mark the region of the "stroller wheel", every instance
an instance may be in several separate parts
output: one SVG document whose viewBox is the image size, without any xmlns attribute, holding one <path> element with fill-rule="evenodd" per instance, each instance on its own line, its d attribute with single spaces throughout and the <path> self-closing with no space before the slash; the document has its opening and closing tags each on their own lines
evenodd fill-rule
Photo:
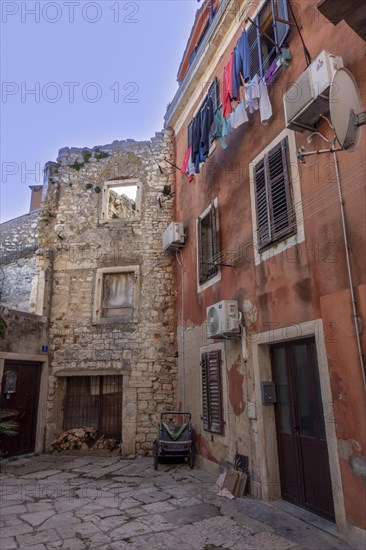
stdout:
<svg viewBox="0 0 366 550">
<path fill-rule="evenodd" d="M 191 469 L 193 469 L 195 464 L 195 445 L 193 441 L 188 455 L 188 463 Z"/>
<path fill-rule="evenodd" d="M 159 463 L 158 456 L 158 445 L 156 441 L 154 443 L 153 449 L 154 465 L 154 469 L 157 470 L 158 468 L 158 461 Z"/>
</svg>

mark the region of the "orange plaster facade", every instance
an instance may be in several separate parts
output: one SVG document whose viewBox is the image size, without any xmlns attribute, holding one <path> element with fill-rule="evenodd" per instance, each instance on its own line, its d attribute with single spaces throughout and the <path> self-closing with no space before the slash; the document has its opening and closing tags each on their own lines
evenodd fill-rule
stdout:
<svg viewBox="0 0 366 550">
<path fill-rule="evenodd" d="M 183 222 L 187 239 L 182 254 L 183 269 L 178 265 L 178 333 L 180 337 L 181 403 L 192 412 L 203 466 L 213 470 L 215 464 L 232 462 L 236 451 L 249 456 L 251 493 L 262 498 L 277 498 L 279 479 L 273 409 L 261 406 L 260 381 L 271 378 L 270 344 L 312 336 L 316 344 L 335 510 L 335 519 L 340 533 L 356 547 L 361 547 L 366 527 L 366 395 L 355 331 L 334 162 L 331 154 L 309 156 L 304 164 L 291 159 L 291 171 L 300 188 L 304 238 L 263 259 L 257 259 L 253 244 L 253 211 L 251 203 L 250 174 L 253 160 L 285 131 L 283 95 L 306 67 L 302 44 L 296 29 L 292 27 L 288 42 L 292 57 L 288 67 L 282 67 L 268 90 L 274 114 L 266 125 L 261 124 L 258 111 L 249 115 L 249 122 L 236 129 L 226 139 L 228 146 L 224 151 L 218 142 L 192 182 L 177 171 L 175 202 L 175 220 Z M 207 92 L 207 85 L 217 76 L 221 82 L 223 69 L 244 27 L 243 13 L 252 17 L 264 2 L 244 2 L 229 3 L 231 9 L 219 24 L 221 43 L 213 36 L 202 56 L 210 57 L 208 62 L 187 73 L 189 54 L 203 27 L 202 15 L 197 17 L 178 75 L 181 87 L 166 117 L 166 124 L 176 133 L 176 164 L 180 167 L 187 147 L 187 128 Z M 337 155 L 342 189 L 351 268 L 362 350 L 366 351 L 365 194 L 365 132 L 363 128 L 361 144 L 355 152 L 340 151 Z M 364 109 L 366 95 L 364 41 L 343 21 L 335 26 L 322 16 L 316 7 L 317 1 L 292 3 L 304 41 L 313 60 L 323 49 L 343 58 L 344 66 L 351 71 L 359 87 Z M 240 257 L 234 267 L 220 266 L 220 280 L 201 291 L 197 282 L 197 219 L 214 199 L 218 202 L 220 251 L 241 249 Z M 200 354 L 220 343 L 224 352 L 223 375 L 223 399 L 225 430 L 223 435 L 211 434 L 203 429 L 200 388 Z M 225 299 L 236 300 L 245 320 L 246 338 L 218 342 L 206 338 L 206 307 Z M 304 145 L 308 150 L 327 148 L 319 136 L 307 143 L 310 132 L 291 132 L 297 149 Z M 321 122 L 316 129 L 330 137 L 330 130 L 326 122 Z M 248 415 L 248 402 L 254 404 L 256 412 L 251 419 Z M 218 43 L 225 49 L 211 52 Z M 224 2 L 216 6 L 219 12 Z"/>
</svg>

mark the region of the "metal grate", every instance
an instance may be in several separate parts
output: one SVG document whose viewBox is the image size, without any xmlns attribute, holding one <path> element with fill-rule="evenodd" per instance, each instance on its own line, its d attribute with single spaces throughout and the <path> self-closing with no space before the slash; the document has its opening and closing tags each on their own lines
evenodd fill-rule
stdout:
<svg viewBox="0 0 366 550">
<path fill-rule="evenodd" d="M 121 438 L 122 428 L 122 376 L 79 376 L 67 378 L 67 387 L 64 405 L 63 429 L 67 430 L 75 428 L 82 428 L 91 427 L 96 429 L 99 437 L 103 435 L 112 438 Z"/>
</svg>

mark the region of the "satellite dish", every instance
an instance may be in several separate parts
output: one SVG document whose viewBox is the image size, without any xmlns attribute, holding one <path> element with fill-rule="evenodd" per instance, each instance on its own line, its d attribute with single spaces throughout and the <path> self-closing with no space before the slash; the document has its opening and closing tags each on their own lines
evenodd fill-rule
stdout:
<svg viewBox="0 0 366 550">
<path fill-rule="evenodd" d="M 330 118 L 340 145 L 346 150 L 350 152 L 354 151 L 359 145 L 361 137 L 361 131 L 356 117 L 361 113 L 362 109 L 360 93 L 356 82 L 351 72 L 345 68 L 339 68 L 335 73 L 332 81 L 329 101 L 330 103 Z"/>
</svg>

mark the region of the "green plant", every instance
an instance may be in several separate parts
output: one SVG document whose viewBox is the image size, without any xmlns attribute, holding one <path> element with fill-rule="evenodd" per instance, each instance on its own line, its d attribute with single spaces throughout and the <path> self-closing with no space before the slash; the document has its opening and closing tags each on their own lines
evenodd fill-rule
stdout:
<svg viewBox="0 0 366 550">
<path fill-rule="evenodd" d="M 87 183 L 85 186 L 86 189 L 91 189 L 93 186 L 93 184 L 91 183 Z"/>
<path fill-rule="evenodd" d="M 83 167 L 85 163 L 84 162 L 82 163 L 77 162 L 79 161 L 75 161 L 74 163 L 69 165 L 69 167 L 76 170 L 77 171 L 78 171 Z"/>
<path fill-rule="evenodd" d="M 86 150 L 86 149 L 82 151 L 82 155 L 83 157 L 84 163 L 88 163 L 91 157 L 92 157 L 92 153 L 88 150 Z"/>
<path fill-rule="evenodd" d="M 108 152 L 102 151 L 98 148 L 94 150 L 94 157 L 98 160 L 105 158 L 108 158 L 106 157 L 110 156 Z"/>
<path fill-rule="evenodd" d="M 101 188 L 99 186 L 95 186 L 94 190 L 95 190 L 96 193 L 100 193 L 101 192 Z"/>
<path fill-rule="evenodd" d="M 18 423 L 12 420 L 8 420 L 9 417 L 15 416 L 19 413 L 17 411 L 6 409 L 0 409 L 0 434 L 8 435 L 9 436 L 17 434 Z"/>
</svg>

